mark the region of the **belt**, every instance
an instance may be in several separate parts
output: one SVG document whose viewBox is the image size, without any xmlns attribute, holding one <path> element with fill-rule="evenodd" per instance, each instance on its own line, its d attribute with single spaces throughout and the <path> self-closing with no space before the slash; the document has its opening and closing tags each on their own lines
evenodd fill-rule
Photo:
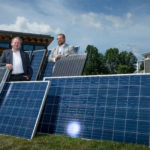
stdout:
<svg viewBox="0 0 150 150">
<path fill-rule="evenodd" d="M 24 75 L 24 73 L 20 74 L 13 74 L 10 76 L 17 76 Z"/>
</svg>

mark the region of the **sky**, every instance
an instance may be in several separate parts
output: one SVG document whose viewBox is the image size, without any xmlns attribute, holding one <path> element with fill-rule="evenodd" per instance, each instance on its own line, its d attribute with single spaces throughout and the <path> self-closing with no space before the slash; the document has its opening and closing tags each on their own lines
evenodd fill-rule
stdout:
<svg viewBox="0 0 150 150">
<path fill-rule="evenodd" d="M 23 0 L 25 1 L 17 0 L 0 0 L 0 30 L 15 31 L 31 33 L 44 34 L 50 35 L 54 37 L 54 41 L 50 44 L 49 49 L 52 49 L 57 46 L 57 34 L 62 33 L 66 34 L 66 43 L 76 46 L 80 46 L 80 53 L 84 52 L 87 46 L 88 45 L 92 45 L 98 48 L 99 52 L 104 54 L 108 48 L 117 48 L 121 51 L 125 50 L 128 51 L 132 51 L 139 59 L 143 59 L 142 58 L 141 54 L 148 52 L 150 52 L 150 0 Z"/>
</svg>

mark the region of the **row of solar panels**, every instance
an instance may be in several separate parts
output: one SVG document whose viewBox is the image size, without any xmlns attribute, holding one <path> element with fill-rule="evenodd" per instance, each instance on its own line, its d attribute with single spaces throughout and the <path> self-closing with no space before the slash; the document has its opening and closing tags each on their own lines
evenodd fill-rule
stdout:
<svg viewBox="0 0 150 150">
<path fill-rule="evenodd" d="M 53 70 L 53 64 L 48 62 L 48 56 L 49 56 L 51 51 L 44 50 L 40 50 L 38 51 L 27 51 L 28 55 L 29 54 L 31 62 L 31 65 L 33 69 L 33 75 L 31 79 L 33 81 L 37 80 L 41 80 L 44 78 L 42 77 L 60 76 L 73 76 L 82 75 L 82 74 L 86 60 L 87 56 L 86 52 L 85 54 L 77 54 L 71 55 L 67 57 L 63 57 L 55 63 L 55 66 Z"/>
<path fill-rule="evenodd" d="M 38 51 L 27 51 L 27 52 L 29 56 L 31 61 L 31 65 L 33 69 L 33 75 L 31 79 L 32 81 L 39 80 L 43 79 L 43 77 L 48 76 L 52 76 L 53 66 L 53 64 L 52 63 L 48 63 L 48 56 L 49 56 L 51 51 L 44 50 L 40 50 Z"/>
<path fill-rule="evenodd" d="M 150 94 L 149 90 L 150 84 L 150 74 L 145 74 L 143 75 L 125 75 L 103 76 L 94 76 L 62 77 L 53 77 L 45 78 L 45 81 L 15 82 L 6 83 L 0 98 L 0 134 L 5 134 L 24 138 L 31 139 L 37 132 L 44 133 L 48 133 L 65 134 L 74 137 L 78 137 L 90 139 L 108 140 L 131 143 L 150 145 Z"/>
<path fill-rule="evenodd" d="M 123 142 L 150 145 L 150 95 L 149 91 L 150 81 L 150 74 L 143 75 L 134 75 L 94 76 L 50 77 L 44 78 L 45 81 L 15 82 L 6 83 L 0 96 L 0 134 L 5 134 L 30 139 L 32 139 L 36 132 L 47 133 L 65 134 L 74 137 L 78 137 L 92 139 L 110 140 Z M 49 70 L 51 64 L 47 60 L 49 54 L 45 49 L 40 51 L 33 52 L 33 54 L 29 53 L 31 60 L 31 64 L 35 74 L 33 76 L 32 80 L 40 79 L 45 76 L 49 76 L 50 71 L 52 72 L 52 66 Z M 66 57 L 62 58 L 62 62 L 58 61 L 58 65 L 57 67 L 63 75 L 63 64 L 65 68 L 66 66 L 63 61 Z M 10 71 L 3 67 L 1 72 L 6 77 Z M 2 87 L 6 78 L 1 78 Z M 72 56 L 68 59 L 74 60 Z M 81 59 L 86 57 L 82 55 Z M 78 56 L 78 63 L 80 60 Z M 70 65 L 73 62 L 69 62 Z M 72 65 L 78 65 L 73 63 Z"/>
</svg>

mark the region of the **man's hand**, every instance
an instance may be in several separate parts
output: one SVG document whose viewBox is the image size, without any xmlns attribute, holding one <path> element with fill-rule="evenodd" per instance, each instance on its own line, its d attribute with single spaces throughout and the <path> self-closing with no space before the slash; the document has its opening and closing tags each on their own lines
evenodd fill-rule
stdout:
<svg viewBox="0 0 150 150">
<path fill-rule="evenodd" d="M 23 77 L 25 77 L 28 81 L 29 79 L 29 77 L 24 75 Z"/>
<path fill-rule="evenodd" d="M 65 56 L 69 56 L 69 54 L 65 54 Z"/>
<path fill-rule="evenodd" d="M 6 67 L 10 70 L 14 69 L 13 68 L 13 65 L 11 64 L 6 64 Z"/>
<path fill-rule="evenodd" d="M 56 61 L 61 58 L 62 55 L 60 54 L 56 56 L 55 59 Z"/>
</svg>

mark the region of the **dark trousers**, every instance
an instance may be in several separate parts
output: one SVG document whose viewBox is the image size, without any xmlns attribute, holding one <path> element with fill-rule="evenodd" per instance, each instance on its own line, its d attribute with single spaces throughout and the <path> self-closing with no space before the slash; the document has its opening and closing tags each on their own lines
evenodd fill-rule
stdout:
<svg viewBox="0 0 150 150">
<path fill-rule="evenodd" d="M 18 74 L 16 75 L 11 75 L 9 79 L 9 81 L 28 81 L 24 76 L 24 74 Z"/>
</svg>

